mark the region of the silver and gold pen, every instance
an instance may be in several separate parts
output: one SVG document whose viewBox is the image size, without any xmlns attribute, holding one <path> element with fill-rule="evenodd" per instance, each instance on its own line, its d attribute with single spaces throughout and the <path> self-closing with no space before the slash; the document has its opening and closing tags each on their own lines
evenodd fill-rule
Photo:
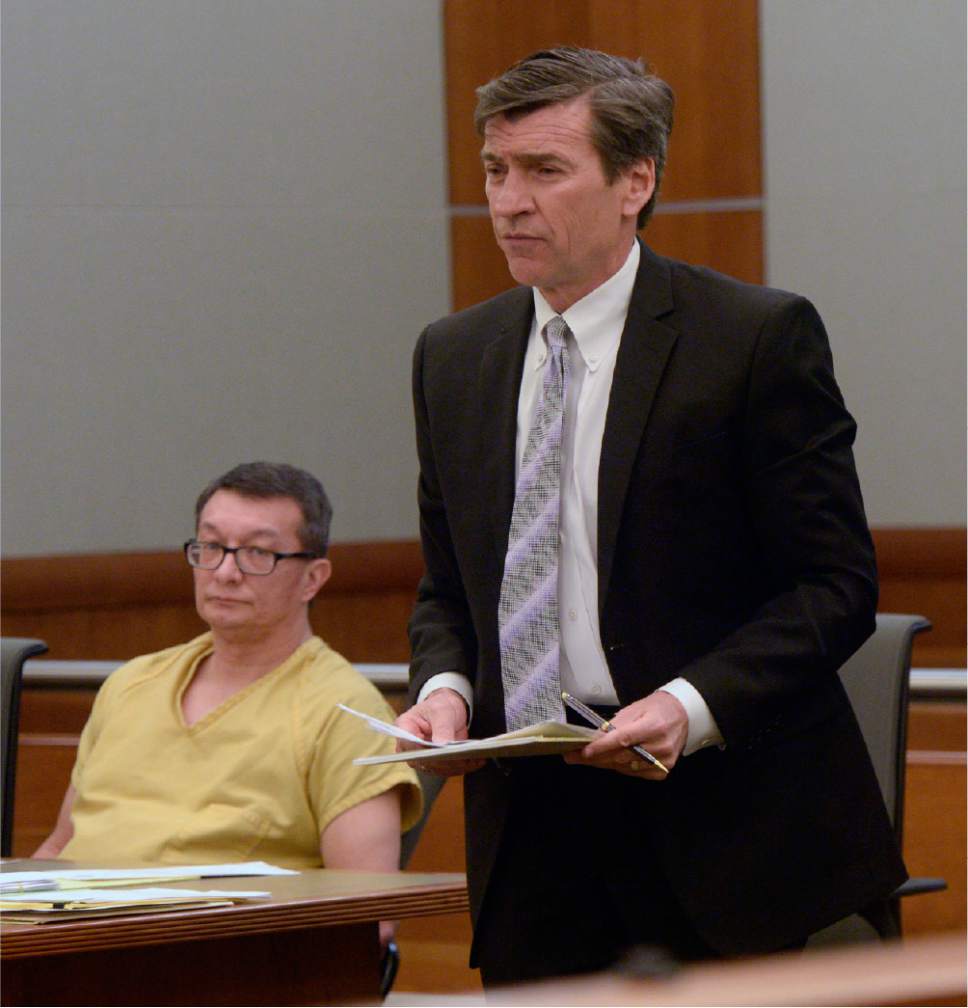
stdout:
<svg viewBox="0 0 968 1008">
<path fill-rule="evenodd" d="M 616 730 L 613 724 L 600 716 L 583 702 L 563 691 L 561 697 L 565 704 L 584 718 L 591 724 L 602 731 L 607 733 Z M 669 773 L 668 769 L 655 757 L 640 745 L 634 745 L 629 748 L 648 762 L 667 774 Z"/>
</svg>

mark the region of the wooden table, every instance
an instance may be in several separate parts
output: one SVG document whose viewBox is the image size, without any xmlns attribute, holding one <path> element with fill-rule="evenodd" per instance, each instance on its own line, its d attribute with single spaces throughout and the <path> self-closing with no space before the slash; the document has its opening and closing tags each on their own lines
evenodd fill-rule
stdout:
<svg viewBox="0 0 968 1008">
<path fill-rule="evenodd" d="M 44 924 L 0 923 L 0 956 L 3 966 L 2 1005 L 309 1005 L 376 1003 L 379 999 L 378 920 L 467 911 L 467 890 L 463 874 L 382 874 L 315 869 L 291 876 L 204 880 L 172 884 L 181 888 L 269 890 L 270 899 L 230 907 L 132 915 Z"/>
<path fill-rule="evenodd" d="M 495 1006 L 630 1006 L 763 1006 L 965 1006 L 968 987 L 965 932 L 883 943 L 876 942 L 729 961 L 711 962 L 684 968 L 666 977 L 647 979 L 615 973 L 508 988 L 488 994 L 488 1004 Z"/>
</svg>

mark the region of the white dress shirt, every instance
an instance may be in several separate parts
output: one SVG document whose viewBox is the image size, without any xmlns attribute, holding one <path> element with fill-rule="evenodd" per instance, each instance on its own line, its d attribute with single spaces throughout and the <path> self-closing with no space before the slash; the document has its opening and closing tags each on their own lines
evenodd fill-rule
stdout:
<svg viewBox="0 0 968 1008">
<path fill-rule="evenodd" d="M 570 331 L 568 343 L 570 371 L 562 434 L 559 578 L 558 587 L 561 634 L 560 676 L 562 689 L 593 705 L 618 705 L 618 701 L 601 644 L 598 611 L 597 530 L 597 498 L 599 459 L 614 369 L 640 258 L 639 245 L 635 241 L 623 266 L 608 280 L 562 313 Z M 535 287 L 535 313 L 525 357 L 517 411 L 516 465 L 520 469 L 530 424 L 537 405 L 547 349 L 541 330 L 557 314 Z M 684 756 L 710 744 L 722 744 L 723 738 L 702 695 L 687 680 L 678 677 L 662 687 L 684 704 L 690 724 Z M 420 700 L 444 685 L 457 690 L 472 708 L 471 683 L 461 674 L 443 673 L 429 679 L 420 693 Z"/>
</svg>

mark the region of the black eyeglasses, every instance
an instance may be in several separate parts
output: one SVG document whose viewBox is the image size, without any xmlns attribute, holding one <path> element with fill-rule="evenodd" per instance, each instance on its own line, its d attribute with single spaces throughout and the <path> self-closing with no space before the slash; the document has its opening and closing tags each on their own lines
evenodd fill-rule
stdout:
<svg viewBox="0 0 968 1008">
<path fill-rule="evenodd" d="M 273 572 L 279 560 L 294 558 L 307 559 L 317 558 L 317 554 L 310 552 L 277 552 L 254 546 L 229 547 L 217 542 L 201 541 L 191 539 L 184 544 L 184 550 L 187 561 L 193 567 L 205 570 L 215 570 L 220 566 L 226 554 L 234 554 L 237 567 L 241 573 L 259 576 L 269 575 Z"/>
</svg>

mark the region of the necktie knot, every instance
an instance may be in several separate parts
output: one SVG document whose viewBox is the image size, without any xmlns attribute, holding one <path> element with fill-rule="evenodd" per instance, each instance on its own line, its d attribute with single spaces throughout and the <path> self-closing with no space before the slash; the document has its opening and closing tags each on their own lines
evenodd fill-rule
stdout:
<svg viewBox="0 0 968 1008">
<path fill-rule="evenodd" d="M 566 335 L 569 331 L 566 321 L 560 316 L 554 316 L 546 325 L 544 329 L 545 338 L 550 351 L 557 353 L 561 352 L 565 345 Z"/>
</svg>

